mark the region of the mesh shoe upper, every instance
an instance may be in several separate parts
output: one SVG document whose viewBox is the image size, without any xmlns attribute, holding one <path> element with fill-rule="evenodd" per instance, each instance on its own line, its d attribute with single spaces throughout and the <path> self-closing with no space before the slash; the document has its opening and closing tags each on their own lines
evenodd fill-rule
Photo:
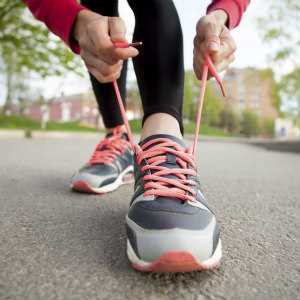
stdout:
<svg viewBox="0 0 300 300">
<path fill-rule="evenodd" d="M 96 147 L 88 163 L 81 168 L 72 178 L 72 183 L 80 181 L 86 182 L 90 186 L 94 188 L 99 188 L 115 181 L 121 173 L 129 167 L 133 165 L 133 155 L 125 132 L 118 127 L 117 127 L 112 133 L 107 135 Z"/>
<path fill-rule="evenodd" d="M 205 234 L 207 240 L 209 245 L 206 255 L 208 256 L 213 253 L 219 238 L 219 229 L 212 211 L 208 207 L 201 191 L 194 167 L 190 164 L 184 165 L 181 160 L 182 156 L 178 158 L 173 147 L 164 154 L 159 150 L 161 147 L 160 142 L 151 145 L 153 156 L 149 156 L 139 163 L 136 157 L 135 166 L 135 192 L 131 202 L 131 206 L 129 210 L 128 217 L 131 225 L 126 230 L 135 232 L 132 224 L 136 224 L 138 228 L 159 232 L 168 230 L 177 229 L 186 230 Z M 164 172 L 166 178 L 171 179 L 170 184 L 166 183 L 159 187 L 160 181 L 160 177 L 147 177 L 151 171 L 154 176 L 156 172 L 160 172 L 161 169 L 151 169 L 143 167 L 150 162 L 153 157 L 158 156 L 160 159 L 156 165 L 175 170 L 172 172 Z M 185 149 L 183 142 L 175 137 L 167 135 L 157 135 L 145 140 L 141 145 L 142 147 L 150 140 L 168 139 L 178 144 L 180 149 Z M 142 241 L 137 241 L 137 232 L 129 234 L 129 239 L 131 239 L 137 253 L 142 251 L 137 249 L 139 244 L 141 248 Z M 157 180 L 158 187 L 162 190 L 161 195 L 157 192 L 158 195 L 151 195 L 151 188 L 157 186 L 155 180 Z M 179 180 L 182 184 L 186 183 L 188 189 L 183 186 L 182 192 L 172 184 L 177 184 L 173 181 Z M 175 191 L 174 196 L 162 196 L 167 193 L 163 189 Z M 175 173 L 177 169 L 194 169 L 194 172 L 181 172 Z M 147 178 L 154 180 L 147 193 Z M 184 197 L 181 193 L 188 194 L 191 198 Z M 175 248 L 176 241 L 172 244 Z M 181 176 L 183 173 L 188 175 Z M 181 197 L 176 197 L 177 194 Z"/>
</svg>

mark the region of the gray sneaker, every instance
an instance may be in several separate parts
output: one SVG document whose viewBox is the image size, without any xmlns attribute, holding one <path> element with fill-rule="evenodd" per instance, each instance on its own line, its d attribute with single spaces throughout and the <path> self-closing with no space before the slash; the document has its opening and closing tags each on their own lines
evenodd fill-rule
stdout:
<svg viewBox="0 0 300 300">
<path fill-rule="evenodd" d="M 219 227 L 214 214 L 208 206 L 200 189 L 194 160 L 182 140 L 172 136 L 162 134 L 149 137 L 140 144 L 140 149 L 135 158 L 135 190 L 126 219 L 127 237 L 127 255 L 134 268 L 141 271 L 166 272 L 185 272 L 189 271 L 211 269 L 218 266 L 222 255 Z"/>
<path fill-rule="evenodd" d="M 112 134 L 107 134 L 105 138 L 98 144 L 88 163 L 82 167 L 79 171 L 74 174 L 71 180 L 71 188 L 78 192 L 102 194 L 114 191 L 123 184 L 130 183 L 133 181 L 133 153 L 130 147 L 127 135 L 120 125 L 113 130 Z"/>
</svg>

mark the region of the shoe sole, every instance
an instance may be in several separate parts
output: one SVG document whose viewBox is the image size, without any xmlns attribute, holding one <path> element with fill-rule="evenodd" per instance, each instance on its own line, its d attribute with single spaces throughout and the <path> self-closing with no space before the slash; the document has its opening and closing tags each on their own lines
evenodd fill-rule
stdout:
<svg viewBox="0 0 300 300">
<path fill-rule="evenodd" d="M 139 271 L 146 272 L 168 272 L 172 273 L 179 272 L 188 272 L 205 270 L 209 270 L 217 268 L 220 264 L 221 259 L 222 255 L 222 248 L 221 241 L 219 238 L 218 244 L 214 253 L 210 258 L 203 262 L 199 262 L 191 253 L 184 251 L 171 251 L 167 252 L 162 255 L 157 259 L 151 262 L 147 262 L 140 259 L 135 253 L 131 245 L 129 240 L 127 238 L 127 256 L 131 263 L 133 268 Z"/>
<path fill-rule="evenodd" d="M 115 191 L 117 189 L 122 185 L 132 183 L 134 180 L 133 171 L 133 167 L 132 165 L 128 167 L 118 176 L 118 177 L 115 181 L 107 185 L 103 186 L 99 188 L 95 188 L 89 185 L 86 181 L 81 181 L 83 180 L 76 181 L 72 184 L 71 185 L 71 189 L 77 192 L 93 194 L 104 194 Z"/>
</svg>

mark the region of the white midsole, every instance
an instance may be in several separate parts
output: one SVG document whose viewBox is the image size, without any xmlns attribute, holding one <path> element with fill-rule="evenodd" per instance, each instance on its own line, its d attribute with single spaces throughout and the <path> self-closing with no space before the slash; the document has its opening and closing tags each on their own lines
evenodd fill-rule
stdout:
<svg viewBox="0 0 300 300">
<path fill-rule="evenodd" d="M 113 191 L 123 184 L 130 183 L 128 182 L 123 182 L 123 177 L 128 173 L 133 172 L 133 165 L 129 165 L 123 172 L 121 172 L 115 181 L 109 184 L 99 188 L 96 188 L 90 187 L 91 190 L 97 193 L 105 193 Z"/>
<path fill-rule="evenodd" d="M 207 267 L 207 268 L 212 265 L 216 262 L 220 261 L 220 260 L 222 256 L 222 248 L 221 239 L 219 239 L 218 244 L 214 253 L 210 258 L 202 262 L 200 262 L 194 255 L 193 257 L 197 263 L 203 267 Z M 148 262 L 141 259 L 136 255 L 130 243 L 129 239 L 127 239 L 127 255 L 132 264 L 134 264 L 138 265 L 142 267 L 149 267 L 154 262 Z"/>
</svg>

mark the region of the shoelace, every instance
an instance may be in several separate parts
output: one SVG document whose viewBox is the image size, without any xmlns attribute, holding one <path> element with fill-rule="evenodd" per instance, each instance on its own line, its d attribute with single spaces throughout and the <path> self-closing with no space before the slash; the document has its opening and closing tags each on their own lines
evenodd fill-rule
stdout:
<svg viewBox="0 0 300 300">
<path fill-rule="evenodd" d="M 111 163 L 116 157 L 118 155 L 119 155 L 123 154 L 126 149 L 130 147 L 131 147 L 131 145 L 126 139 L 122 138 L 123 133 L 124 135 L 124 130 L 121 126 L 117 126 L 119 127 L 114 128 L 111 136 L 109 136 L 102 140 L 96 147 L 89 161 L 90 164 L 101 164 L 99 163 L 107 164 Z"/>
<path fill-rule="evenodd" d="M 193 158 L 187 150 L 172 140 L 165 138 L 157 138 L 149 141 L 141 146 L 141 150 L 137 154 L 137 161 L 140 166 L 145 162 L 147 163 L 141 167 L 141 172 L 145 174 L 143 177 L 145 183 L 144 186 L 145 189 L 144 196 L 156 196 L 175 197 L 182 200 L 189 200 L 193 201 L 196 193 L 192 187 L 196 185 L 195 180 L 189 180 L 187 176 L 196 176 L 196 166 Z M 176 164 L 180 167 L 174 168 L 168 168 L 160 165 L 168 161 L 167 153 L 176 156 Z"/>
<path fill-rule="evenodd" d="M 113 84 L 117 99 L 129 139 L 130 144 L 137 157 L 137 162 L 141 167 L 141 171 L 144 175 L 144 196 L 157 196 L 177 198 L 184 201 L 195 201 L 196 192 L 193 187 L 198 183 L 189 177 L 195 178 L 197 174 L 196 169 L 196 147 L 198 142 L 204 98 L 208 74 L 209 71 L 219 84 L 223 96 L 225 96 L 225 91 L 220 78 L 217 73 L 213 64 L 208 54 L 206 54 L 202 74 L 200 92 L 197 103 L 196 126 L 194 140 L 192 147 L 186 149 L 169 139 L 165 138 L 152 139 L 141 146 L 134 144 L 131 130 L 128 121 L 118 86 L 115 80 Z M 167 161 L 167 155 L 170 153 L 176 157 L 176 162 L 180 168 L 168 168 L 160 165 Z M 134 45 L 118 41 L 115 45 L 117 47 L 128 47 Z"/>
</svg>

